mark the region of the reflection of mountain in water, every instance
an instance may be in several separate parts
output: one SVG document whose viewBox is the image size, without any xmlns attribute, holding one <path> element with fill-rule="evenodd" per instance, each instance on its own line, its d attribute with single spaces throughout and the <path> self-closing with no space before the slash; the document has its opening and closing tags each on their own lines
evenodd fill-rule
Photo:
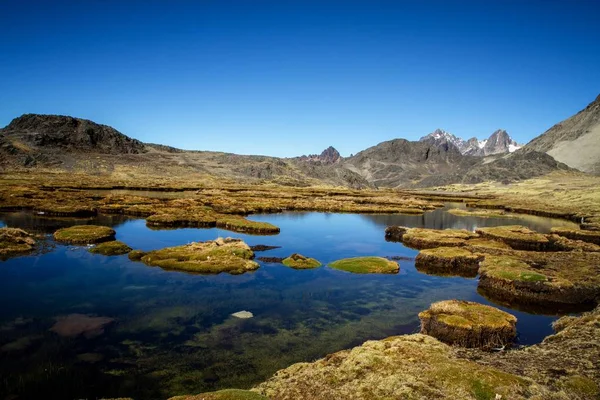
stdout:
<svg viewBox="0 0 600 400">
<path fill-rule="evenodd" d="M 82 225 L 87 224 L 100 225 L 112 227 L 117 227 L 129 219 L 128 217 L 121 215 L 99 215 L 95 217 L 87 218 L 51 217 L 39 215 L 29 211 L 21 211 L 19 212 L 9 212 L 0 214 L 0 227 L 3 223 L 9 227 L 20 228 L 33 233 L 53 233 L 58 229 L 75 225 Z"/>
<path fill-rule="evenodd" d="M 578 228 L 577 224 L 567 221 L 527 215 L 523 215 L 518 218 L 489 218 L 465 216 L 458 216 L 451 214 L 445 208 L 435 210 L 418 216 L 412 215 L 361 215 L 362 218 L 376 225 L 384 227 L 392 225 L 434 229 L 464 229 L 472 231 L 480 227 L 487 227 L 507 225 L 522 225 L 539 232 L 544 233 L 549 233 L 552 227 L 560 226 L 565 227 Z"/>
</svg>

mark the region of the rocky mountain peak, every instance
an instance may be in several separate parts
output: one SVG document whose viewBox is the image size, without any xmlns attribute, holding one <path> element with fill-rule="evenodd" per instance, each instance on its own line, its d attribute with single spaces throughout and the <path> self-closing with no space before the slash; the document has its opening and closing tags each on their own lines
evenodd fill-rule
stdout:
<svg viewBox="0 0 600 400">
<path fill-rule="evenodd" d="M 512 139 L 506 130 L 500 129 L 494 132 L 487 140 L 483 147 L 484 155 L 489 155 L 503 153 L 511 153 L 520 148 L 517 142 Z"/>
<path fill-rule="evenodd" d="M 298 157 L 298 160 L 302 161 L 317 162 L 323 164 L 334 164 L 340 161 L 342 158 L 340 154 L 333 146 L 330 146 L 324 150 L 320 155 L 315 154 L 305 155 Z"/>
</svg>

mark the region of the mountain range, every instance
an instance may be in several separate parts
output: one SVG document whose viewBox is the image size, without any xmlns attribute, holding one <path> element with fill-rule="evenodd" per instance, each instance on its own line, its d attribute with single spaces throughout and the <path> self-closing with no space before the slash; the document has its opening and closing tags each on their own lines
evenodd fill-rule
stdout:
<svg viewBox="0 0 600 400">
<path fill-rule="evenodd" d="M 224 179 L 243 182 L 269 182 L 278 184 L 301 186 L 320 184 L 355 187 L 426 187 L 460 182 L 473 183 L 491 180 L 507 182 L 531 178 L 557 170 L 577 169 L 589 173 L 600 174 L 600 95 L 596 100 L 574 116 L 557 124 L 524 146 L 519 146 L 505 130 L 497 130 L 486 140 L 471 139 L 465 140 L 439 129 L 415 141 L 395 139 L 377 144 L 350 157 L 343 158 L 335 148 L 329 147 L 321 153 L 290 158 L 239 155 L 219 152 L 183 150 L 163 145 L 146 143 L 133 139 L 110 127 L 87 120 L 67 116 L 26 114 L 16 118 L 0 132 L 0 167 L 6 171 L 17 170 L 57 170 L 107 176 L 117 179 L 136 179 L 140 177 L 166 177 Z"/>
<path fill-rule="evenodd" d="M 505 153 L 511 153 L 517 150 L 521 147 L 517 142 L 513 140 L 505 130 L 500 129 L 491 134 L 489 138 L 484 140 L 479 140 L 475 137 L 465 140 L 441 129 L 436 129 L 435 131 L 421 138 L 420 141 L 428 142 L 439 145 L 447 142 L 453 145 L 464 155 L 478 156 L 482 157 L 484 156 Z"/>
</svg>

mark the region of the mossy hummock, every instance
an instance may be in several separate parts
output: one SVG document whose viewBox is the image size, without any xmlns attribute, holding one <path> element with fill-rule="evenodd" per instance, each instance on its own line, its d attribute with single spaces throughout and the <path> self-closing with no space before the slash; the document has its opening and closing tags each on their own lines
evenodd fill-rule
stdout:
<svg viewBox="0 0 600 400">
<path fill-rule="evenodd" d="M 336 269 L 359 274 L 377 273 L 394 274 L 399 272 L 399 266 L 397 262 L 389 260 L 385 258 L 372 256 L 374 257 L 359 257 L 343 259 L 333 262 L 329 264 L 330 267 Z"/>
<path fill-rule="evenodd" d="M 304 256 L 300 254 L 295 253 L 290 256 L 282 260 L 282 264 L 289 267 L 296 269 L 311 269 L 319 267 L 322 265 L 319 261 L 313 258 L 309 258 Z"/>
<path fill-rule="evenodd" d="M 211 274 L 225 272 L 232 274 L 238 274 L 259 269 L 259 264 L 252 260 L 254 254 L 248 245 L 239 239 L 221 238 L 213 241 L 199 242 L 147 252 L 140 260 L 150 266 L 156 266 L 170 270 Z"/>
<path fill-rule="evenodd" d="M 516 250 L 537 251 L 547 251 L 552 250 L 552 244 L 549 240 L 546 235 L 534 231 L 519 225 L 510 225 L 504 226 L 482 228 L 477 229 L 476 232 L 485 238 L 502 241 Z"/>
<path fill-rule="evenodd" d="M 103 226 L 89 225 L 78 225 L 70 227 L 59 229 L 54 234 L 55 241 L 72 244 L 91 244 L 114 240 L 115 232 L 112 228 Z"/>
<path fill-rule="evenodd" d="M 140 250 L 131 250 L 128 254 L 128 258 L 133 261 L 141 261 L 142 257 L 146 255 L 148 253 L 147 252 Z"/>
<path fill-rule="evenodd" d="M 597 245 L 600 245 L 600 231 L 586 230 L 582 230 L 562 228 L 552 228 L 551 233 L 568 238 L 574 240 L 579 240 Z"/>
<path fill-rule="evenodd" d="M 104 242 L 97 245 L 89 249 L 89 252 L 97 254 L 100 254 L 108 256 L 121 255 L 129 253 L 132 249 L 124 243 L 120 241 L 114 241 Z"/>
<path fill-rule="evenodd" d="M 446 229 L 442 230 L 419 228 L 410 228 L 402 235 L 401 240 L 403 244 L 409 247 L 417 249 L 428 249 L 440 247 L 453 247 L 464 246 L 466 241 L 470 239 L 476 238 L 480 235 L 469 231 L 460 229 Z"/>
<path fill-rule="evenodd" d="M 28 232 L 18 228 L 6 228 L 0 228 L 0 257 L 5 258 L 12 256 L 29 252 L 33 250 L 36 242 Z"/>
<path fill-rule="evenodd" d="M 433 249 L 425 249 L 420 251 L 415 260 L 415 266 L 418 271 L 430 274 L 452 276 L 474 277 L 477 275 L 480 261 L 484 259 L 483 255 L 474 253 L 462 247 L 440 247 Z"/>
<path fill-rule="evenodd" d="M 594 304 L 600 300 L 600 253 L 569 252 L 534 253 L 523 252 L 512 255 L 486 255 L 485 259 L 480 264 L 480 274 L 479 287 L 490 298 L 511 303 L 553 304 Z"/>
<path fill-rule="evenodd" d="M 465 347 L 494 348 L 508 345 L 513 342 L 516 336 L 516 325 L 517 319 L 512 315 L 493 307 L 469 301 L 449 300 L 432 304 L 428 310 L 418 313 L 421 321 L 421 333 L 432 336 L 446 343 L 459 345 Z"/>
</svg>

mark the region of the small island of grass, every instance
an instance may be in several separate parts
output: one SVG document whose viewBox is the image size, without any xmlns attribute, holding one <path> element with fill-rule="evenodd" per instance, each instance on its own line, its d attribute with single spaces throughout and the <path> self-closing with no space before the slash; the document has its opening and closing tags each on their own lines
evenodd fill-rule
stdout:
<svg viewBox="0 0 600 400">
<path fill-rule="evenodd" d="M 282 260 L 283 265 L 296 269 L 311 269 L 319 267 L 322 265 L 319 261 L 313 258 L 309 258 L 304 256 L 300 254 L 295 253 L 290 256 Z"/>
<path fill-rule="evenodd" d="M 373 257 L 359 257 L 343 259 L 333 262 L 329 264 L 330 267 L 336 269 L 359 274 L 377 273 L 394 274 L 399 272 L 399 267 L 398 263 L 385 258 L 372 256 Z"/>
<path fill-rule="evenodd" d="M 421 333 L 430 335 L 446 343 L 460 345 L 466 347 L 475 347 L 488 348 L 505 346 L 513 342 L 516 336 L 516 325 L 517 319 L 512 315 L 493 307 L 469 301 L 449 300 L 432 304 L 428 310 L 418 313 L 421 321 Z"/>
<path fill-rule="evenodd" d="M 0 257 L 5 258 L 11 256 L 29 252 L 34 249 L 35 241 L 30 234 L 23 230 L 18 228 L 6 228 L 0 228 Z"/>
<path fill-rule="evenodd" d="M 238 274 L 259 269 L 259 264 L 252 260 L 254 254 L 248 245 L 239 239 L 219 238 L 217 240 L 191 243 L 186 245 L 166 248 L 148 252 L 141 257 L 141 261 L 150 266 L 157 266 L 163 269 L 212 274 L 224 272 L 232 274 Z"/>
<path fill-rule="evenodd" d="M 92 225 L 77 225 L 71 227 L 59 229 L 54 234 L 55 241 L 72 244 L 91 244 L 114 240 L 115 231 L 109 227 Z"/>
<path fill-rule="evenodd" d="M 114 241 L 104 242 L 99 244 L 96 246 L 89 249 L 89 253 L 100 254 L 107 256 L 121 255 L 129 253 L 132 249 L 124 243 L 120 241 Z"/>
</svg>

